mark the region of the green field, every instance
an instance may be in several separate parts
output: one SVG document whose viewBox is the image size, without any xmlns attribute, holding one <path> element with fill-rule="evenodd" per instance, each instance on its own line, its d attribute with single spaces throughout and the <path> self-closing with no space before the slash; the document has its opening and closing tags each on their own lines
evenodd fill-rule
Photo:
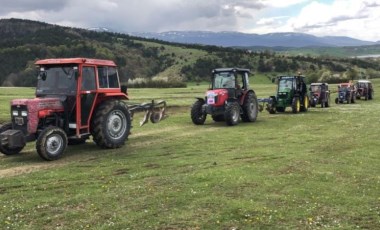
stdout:
<svg viewBox="0 0 380 230">
<path fill-rule="evenodd" d="M 190 120 L 189 111 L 195 97 L 202 97 L 208 86 L 191 84 L 185 89 L 130 89 L 130 98 L 136 102 L 148 101 L 153 98 L 167 100 L 170 106 L 167 119 L 159 123 L 138 127 L 138 116 L 134 121 L 132 134 L 124 148 L 103 151 L 90 141 L 80 146 L 69 146 L 65 156 L 58 161 L 46 162 L 39 158 L 33 143 L 28 144 L 21 154 L 9 157 L 0 155 L 0 229 L 326 229 L 377 229 L 380 225 L 380 143 L 377 139 L 380 125 L 380 81 L 375 80 L 375 99 L 371 101 L 358 100 L 356 104 L 334 105 L 327 109 L 311 108 L 307 113 L 293 114 L 288 109 L 286 113 L 271 115 L 265 111 L 260 113 L 256 123 L 243 123 L 229 128 L 223 123 L 214 123 L 209 116 L 204 126 L 194 126 Z M 33 97 L 33 88 L 0 88 L 0 122 L 9 120 L 9 102 L 12 98 Z M 253 85 L 258 97 L 266 97 L 274 93 L 275 85 L 262 83 Z"/>
</svg>

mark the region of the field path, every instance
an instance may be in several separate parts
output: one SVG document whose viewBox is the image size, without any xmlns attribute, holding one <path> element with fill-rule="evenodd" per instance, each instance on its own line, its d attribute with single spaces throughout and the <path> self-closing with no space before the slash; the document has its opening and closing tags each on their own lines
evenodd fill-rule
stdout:
<svg viewBox="0 0 380 230">
<path fill-rule="evenodd" d="M 33 164 L 31 163 L 27 165 L 19 166 L 3 169 L 0 170 L 0 178 L 15 176 L 41 170 L 52 168 L 54 168 L 65 165 L 65 162 L 44 162 L 42 163 L 37 163 Z"/>
</svg>

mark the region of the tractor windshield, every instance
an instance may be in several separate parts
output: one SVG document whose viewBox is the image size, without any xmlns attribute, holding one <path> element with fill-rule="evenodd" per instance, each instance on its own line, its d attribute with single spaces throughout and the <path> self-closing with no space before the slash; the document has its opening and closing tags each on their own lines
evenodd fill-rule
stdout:
<svg viewBox="0 0 380 230">
<path fill-rule="evenodd" d="M 290 92 L 292 88 L 293 83 L 293 79 L 288 79 L 284 78 L 286 79 L 280 79 L 279 81 L 278 88 L 278 92 Z"/>
<path fill-rule="evenodd" d="M 321 91 L 321 85 L 311 85 L 311 86 L 310 88 L 312 92 L 317 92 Z"/>
<path fill-rule="evenodd" d="M 49 66 L 44 66 L 40 68 L 40 73 L 39 71 L 36 93 L 38 95 L 76 95 L 76 77 L 78 70 L 78 66 L 74 65 L 47 65 Z"/>
<path fill-rule="evenodd" d="M 224 88 L 235 88 L 235 77 L 233 73 L 227 72 L 220 72 L 214 74 L 213 88 L 215 89 Z"/>
</svg>

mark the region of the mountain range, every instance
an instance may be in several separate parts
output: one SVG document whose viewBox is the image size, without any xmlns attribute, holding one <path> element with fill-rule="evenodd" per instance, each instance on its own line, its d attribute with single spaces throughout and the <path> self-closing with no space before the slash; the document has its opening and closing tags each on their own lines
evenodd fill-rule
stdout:
<svg viewBox="0 0 380 230">
<path fill-rule="evenodd" d="M 212 45 L 227 47 L 251 47 L 255 46 L 270 47 L 333 47 L 356 46 L 372 45 L 379 44 L 378 42 L 365 41 L 343 36 L 332 36 L 318 37 L 313 35 L 302 33 L 279 33 L 257 34 L 251 34 L 236 32 L 221 32 L 199 31 L 169 31 L 171 32 L 153 33 L 129 33 L 130 35 L 147 38 L 151 38 L 170 42 L 191 44 Z"/>
</svg>

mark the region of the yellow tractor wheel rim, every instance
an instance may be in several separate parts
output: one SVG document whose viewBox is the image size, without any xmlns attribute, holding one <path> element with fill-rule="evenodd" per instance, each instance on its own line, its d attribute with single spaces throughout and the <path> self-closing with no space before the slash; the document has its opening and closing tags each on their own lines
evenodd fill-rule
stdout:
<svg viewBox="0 0 380 230">
<path fill-rule="evenodd" d="M 305 96 L 304 101 L 304 105 L 306 110 L 309 106 L 309 102 L 307 97 Z"/>
<path fill-rule="evenodd" d="M 301 111 L 300 110 L 300 100 L 298 99 L 296 104 L 297 112 Z"/>
</svg>

